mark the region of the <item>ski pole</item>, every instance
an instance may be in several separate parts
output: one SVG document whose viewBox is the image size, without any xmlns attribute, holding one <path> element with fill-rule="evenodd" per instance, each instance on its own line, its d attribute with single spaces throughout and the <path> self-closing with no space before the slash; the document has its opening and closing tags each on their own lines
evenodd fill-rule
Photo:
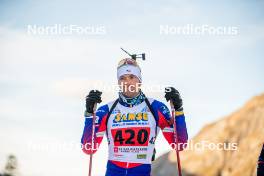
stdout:
<svg viewBox="0 0 264 176">
<path fill-rule="evenodd" d="M 91 149 L 92 151 L 90 155 L 89 166 L 89 176 L 91 176 L 92 170 L 93 155 L 94 143 L 95 127 L 95 122 L 96 116 L 95 112 L 97 107 L 97 103 L 95 103 L 93 110 L 92 116 L 93 114 L 92 125 L 92 138 L 91 145 L 92 145 Z"/>
<path fill-rule="evenodd" d="M 176 144 L 176 153 L 177 161 L 178 175 L 181 176 L 182 176 L 181 169 L 181 165 L 179 153 L 178 146 L 178 138 L 177 129 L 176 122 L 175 111 L 174 106 L 171 100 L 170 99 L 170 104 L 172 112 L 172 118 L 175 118 L 173 122 L 174 132 L 174 136 Z"/>
</svg>

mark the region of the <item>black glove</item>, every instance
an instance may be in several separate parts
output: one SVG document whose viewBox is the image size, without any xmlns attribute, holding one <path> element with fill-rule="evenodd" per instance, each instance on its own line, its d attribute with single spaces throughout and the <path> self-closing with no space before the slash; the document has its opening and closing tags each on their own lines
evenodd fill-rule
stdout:
<svg viewBox="0 0 264 176">
<path fill-rule="evenodd" d="M 165 97 L 167 101 L 171 100 L 175 110 L 178 111 L 182 111 L 183 109 L 182 105 L 183 105 L 182 99 L 179 92 L 173 87 L 169 87 L 165 88 Z"/>
<path fill-rule="evenodd" d="M 90 91 L 88 96 L 86 96 L 86 112 L 89 113 L 93 113 L 93 110 L 95 103 L 100 103 L 102 102 L 101 98 L 102 92 L 101 92 L 97 90 L 92 90 Z"/>
</svg>

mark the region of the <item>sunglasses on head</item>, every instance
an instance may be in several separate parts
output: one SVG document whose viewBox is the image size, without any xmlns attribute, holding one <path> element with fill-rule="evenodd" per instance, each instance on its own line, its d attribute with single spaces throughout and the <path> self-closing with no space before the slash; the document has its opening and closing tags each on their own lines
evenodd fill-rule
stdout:
<svg viewBox="0 0 264 176">
<path fill-rule="evenodd" d="M 131 58 L 124 58 L 126 59 L 122 59 L 118 64 L 118 68 L 119 68 L 124 65 L 133 65 L 139 67 L 136 61 L 137 60 L 135 60 Z"/>
</svg>

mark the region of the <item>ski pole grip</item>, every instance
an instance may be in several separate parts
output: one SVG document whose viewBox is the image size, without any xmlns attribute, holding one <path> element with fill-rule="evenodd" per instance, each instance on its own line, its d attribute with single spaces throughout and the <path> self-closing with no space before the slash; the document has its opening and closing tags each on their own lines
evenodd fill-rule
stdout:
<svg viewBox="0 0 264 176">
<path fill-rule="evenodd" d="M 170 105 L 173 112 L 175 110 L 172 100 L 170 100 Z"/>
<path fill-rule="evenodd" d="M 97 108 L 97 103 L 95 103 L 93 109 L 93 113 L 95 113 Z"/>
</svg>

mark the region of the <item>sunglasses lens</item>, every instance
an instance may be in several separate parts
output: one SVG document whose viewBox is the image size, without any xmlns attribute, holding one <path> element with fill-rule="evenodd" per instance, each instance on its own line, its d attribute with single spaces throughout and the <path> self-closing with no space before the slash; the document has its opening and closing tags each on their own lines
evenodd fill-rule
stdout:
<svg viewBox="0 0 264 176">
<path fill-rule="evenodd" d="M 133 59 L 128 58 L 121 60 L 118 65 L 118 67 L 120 67 L 127 64 L 130 65 L 138 66 L 136 61 Z"/>
</svg>

